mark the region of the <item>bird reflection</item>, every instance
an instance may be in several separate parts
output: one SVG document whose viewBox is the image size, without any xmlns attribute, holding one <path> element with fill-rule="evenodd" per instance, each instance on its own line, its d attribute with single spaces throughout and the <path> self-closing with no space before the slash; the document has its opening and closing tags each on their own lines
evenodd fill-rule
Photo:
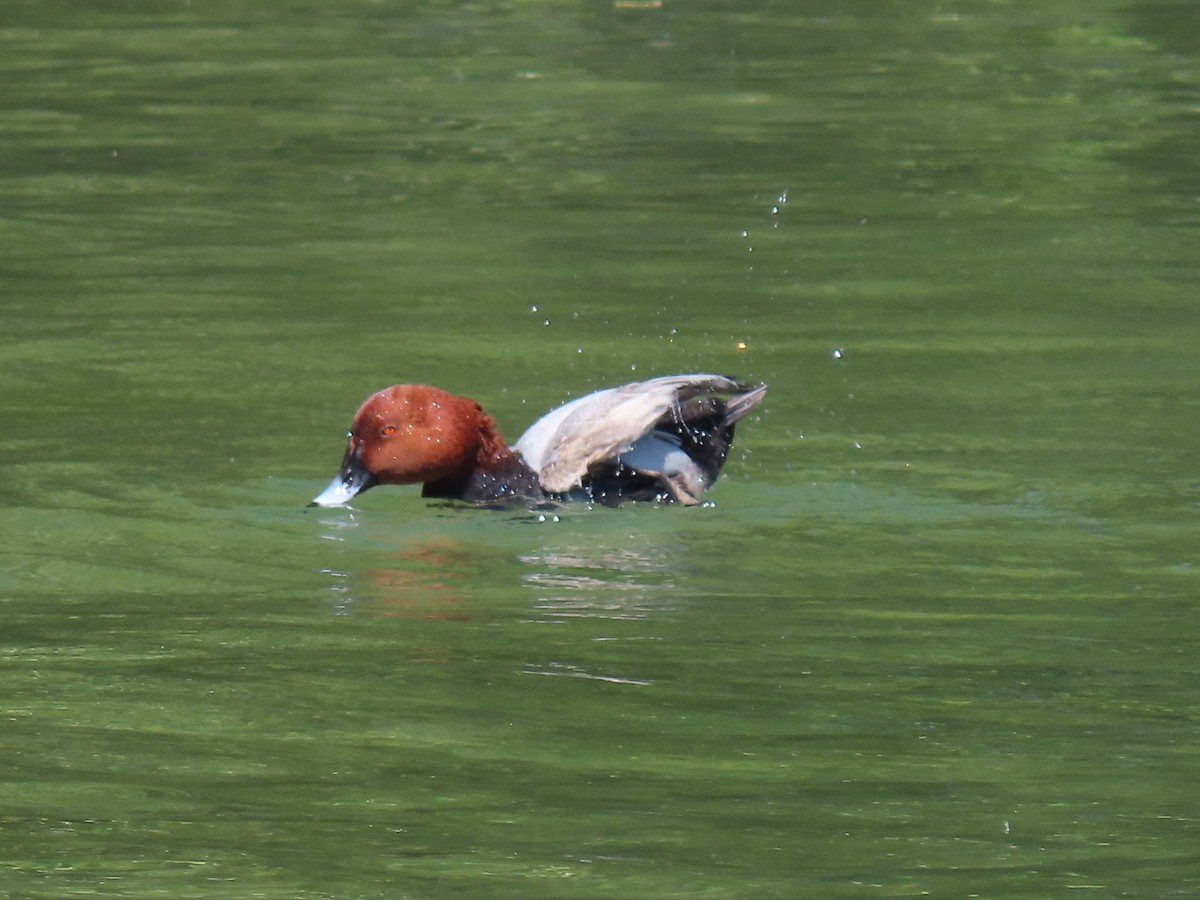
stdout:
<svg viewBox="0 0 1200 900">
<path fill-rule="evenodd" d="M 663 564 L 658 556 L 626 547 L 606 550 L 593 548 L 563 547 L 520 556 L 520 561 L 537 569 L 523 577 L 524 582 L 538 592 L 534 607 L 546 621 L 582 617 L 616 619 L 642 619 L 661 608 L 664 589 L 672 586 Z"/>
<path fill-rule="evenodd" d="M 392 617 L 461 621 L 470 620 L 469 607 L 464 598 L 463 589 L 473 571 L 478 570 L 478 561 L 465 545 L 444 539 L 421 544 L 390 554 L 391 565 L 367 568 L 355 574 L 328 569 L 321 570 L 333 579 L 329 589 L 335 593 L 338 613 L 347 613 L 352 603 L 357 611 Z"/>
</svg>

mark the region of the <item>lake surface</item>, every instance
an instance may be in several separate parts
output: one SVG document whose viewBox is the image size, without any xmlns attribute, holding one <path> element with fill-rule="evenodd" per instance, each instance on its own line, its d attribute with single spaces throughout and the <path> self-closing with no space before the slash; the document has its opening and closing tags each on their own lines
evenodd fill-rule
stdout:
<svg viewBox="0 0 1200 900">
<path fill-rule="evenodd" d="M 241 4 L 10 0 L 0 23 L 0 320 L 4 400 L 0 452 L 0 892 L 13 897 L 1064 897 L 1200 897 L 1200 472 L 1200 72 L 1197 7 L 1190 2 L 714 2 Z M 400 381 L 426 382 L 479 399 L 509 437 L 563 399 L 627 380 L 680 371 L 721 371 L 772 385 L 704 507 L 487 511 L 421 499 L 416 488 L 377 488 L 343 510 L 304 510 L 334 474 L 353 409 L 373 390 Z"/>
</svg>

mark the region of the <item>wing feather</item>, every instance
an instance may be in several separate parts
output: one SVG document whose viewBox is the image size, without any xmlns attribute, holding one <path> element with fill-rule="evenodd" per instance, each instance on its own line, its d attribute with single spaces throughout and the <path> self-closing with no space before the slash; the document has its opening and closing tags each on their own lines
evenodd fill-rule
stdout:
<svg viewBox="0 0 1200 900">
<path fill-rule="evenodd" d="M 600 391 L 582 397 L 554 410 L 534 423 L 514 446 L 533 470 L 538 473 L 543 487 L 550 492 L 565 492 L 579 485 L 593 463 L 611 459 L 628 450 L 656 424 L 673 406 L 699 394 L 736 392 L 742 388 L 737 382 L 727 377 L 713 374 L 664 376 Z"/>
</svg>

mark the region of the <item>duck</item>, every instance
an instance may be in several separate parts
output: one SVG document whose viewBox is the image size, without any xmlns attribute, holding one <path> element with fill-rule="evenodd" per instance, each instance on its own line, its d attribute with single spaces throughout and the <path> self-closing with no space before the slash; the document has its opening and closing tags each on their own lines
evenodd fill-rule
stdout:
<svg viewBox="0 0 1200 900">
<path fill-rule="evenodd" d="M 730 450 L 736 424 L 762 402 L 768 385 L 752 385 L 718 374 L 681 374 L 654 377 L 586 394 L 548 412 L 532 424 L 514 444 L 508 445 L 493 420 L 475 400 L 423 384 L 395 384 L 368 396 L 354 415 L 341 465 L 329 486 L 309 503 L 309 507 L 339 507 L 377 485 L 423 484 L 422 496 L 487 505 L 523 502 L 547 503 L 581 500 L 609 507 L 633 500 L 696 506 L 720 473 Z"/>
</svg>

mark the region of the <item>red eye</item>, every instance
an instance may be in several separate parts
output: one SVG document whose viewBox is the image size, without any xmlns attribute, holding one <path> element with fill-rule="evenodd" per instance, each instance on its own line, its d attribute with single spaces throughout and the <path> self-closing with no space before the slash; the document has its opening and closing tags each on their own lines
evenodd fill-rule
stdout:
<svg viewBox="0 0 1200 900">
<path fill-rule="evenodd" d="M 394 425 L 388 425 L 381 429 L 381 435 L 384 437 L 389 437 L 393 435 L 397 430 Z"/>
</svg>

